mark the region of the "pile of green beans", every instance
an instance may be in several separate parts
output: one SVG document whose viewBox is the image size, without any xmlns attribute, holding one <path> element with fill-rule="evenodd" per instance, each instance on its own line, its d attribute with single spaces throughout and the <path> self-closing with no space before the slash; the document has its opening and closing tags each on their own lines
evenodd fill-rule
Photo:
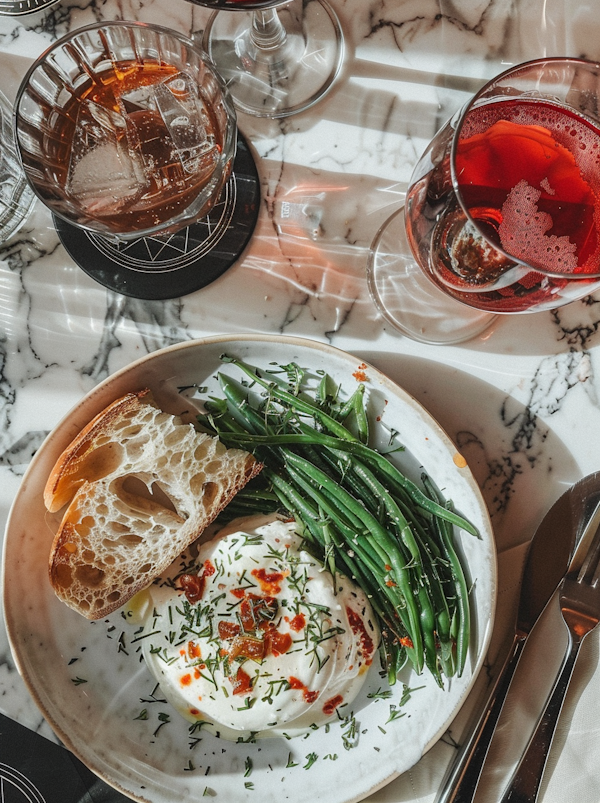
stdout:
<svg viewBox="0 0 600 803">
<path fill-rule="evenodd" d="M 199 422 L 228 446 L 248 449 L 265 465 L 261 475 L 240 492 L 227 508 L 228 517 L 281 510 L 294 516 L 310 551 L 334 574 L 339 571 L 352 578 L 367 595 L 381 627 L 381 657 L 391 685 L 408 660 L 419 674 L 426 666 L 441 687 L 444 678 L 463 673 L 468 652 L 470 633 L 469 591 L 464 570 L 454 543 L 454 526 L 477 536 L 474 525 L 456 513 L 425 474 L 421 486 L 408 479 L 388 457 L 369 446 L 369 422 L 365 401 L 365 385 L 361 383 L 346 401 L 339 400 L 339 388 L 332 388 L 332 379 L 323 373 L 318 388 L 311 394 L 305 389 L 305 371 L 294 363 L 265 371 L 224 354 L 221 360 L 241 370 L 241 382 L 219 372 L 218 378 L 223 397 L 204 400 L 205 413 L 198 416 Z"/>
</svg>

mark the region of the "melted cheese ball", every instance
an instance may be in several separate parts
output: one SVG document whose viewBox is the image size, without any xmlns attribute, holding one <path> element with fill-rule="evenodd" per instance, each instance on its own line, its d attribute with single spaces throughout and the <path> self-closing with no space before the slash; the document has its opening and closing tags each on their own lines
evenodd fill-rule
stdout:
<svg viewBox="0 0 600 803">
<path fill-rule="evenodd" d="M 302 539 L 296 534 L 294 524 L 262 518 L 257 526 L 256 520 L 238 520 L 237 529 L 228 528 L 200 549 L 195 572 L 179 576 L 173 588 L 154 585 L 137 600 L 137 618 L 148 635 L 142 639 L 145 661 L 167 699 L 188 721 L 206 721 L 208 729 L 234 740 L 249 732 L 265 735 L 290 734 L 330 721 L 339 706 L 352 701 L 358 693 L 378 645 L 379 635 L 370 604 L 361 590 L 341 574 L 334 577 L 301 547 Z"/>
</svg>

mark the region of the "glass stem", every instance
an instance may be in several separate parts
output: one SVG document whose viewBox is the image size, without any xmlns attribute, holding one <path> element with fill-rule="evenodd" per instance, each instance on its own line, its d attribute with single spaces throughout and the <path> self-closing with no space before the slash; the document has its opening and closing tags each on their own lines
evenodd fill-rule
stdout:
<svg viewBox="0 0 600 803">
<path fill-rule="evenodd" d="M 285 43 L 287 36 L 286 31 L 275 9 L 273 8 L 264 10 L 257 10 L 253 12 L 251 38 L 254 45 L 261 50 L 274 50 L 280 47 Z"/>
</svg>

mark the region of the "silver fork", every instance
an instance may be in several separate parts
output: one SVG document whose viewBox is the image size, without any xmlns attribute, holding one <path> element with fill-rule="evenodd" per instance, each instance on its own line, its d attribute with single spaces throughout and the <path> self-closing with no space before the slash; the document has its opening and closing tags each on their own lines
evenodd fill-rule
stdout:
<svg viewBox="0 0 600 803">
<path fill-rule="evenodd" d="M 568 630 L 569 638 L 567 650 L 558 676 L 543 713 L 502 798 L 500 803 L 535 803 L 556 727 L 581 644 L 585 638 L 600 622 L 600 526 L 593 534 L 591 545 L 580 544 L 569 567 L 568 572 L 559 587 L 559 601 L 562 616 Z"/>
</svg>

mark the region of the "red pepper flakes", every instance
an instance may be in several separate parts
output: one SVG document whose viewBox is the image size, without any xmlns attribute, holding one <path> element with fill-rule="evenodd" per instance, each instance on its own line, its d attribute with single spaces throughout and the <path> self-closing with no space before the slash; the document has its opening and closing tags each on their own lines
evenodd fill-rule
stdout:
<svg viewBox="0 0 600 803">
<path fill-rule="evenodd" d="M 205 587 L 205 579 L 204 575 L 194 575 L 184 574 L 179 579 L 179 584 L 190 604 L 194 604 L 202 598 Z"/>
<path fill-rule="evenodd" d="M 191 684 L 192 680 L 191 674 L 187 673 L 180 678 L 180 682 L 182 686 L 187 686 Z"/>
<path fill-rule="evenodd" d="M 334 712 L 343 702 L 344 699 L 341 695 L 337 695 L 325 702 L 322 709 L 324 714 L 327 716 L 331 716 Z"/>
<path fill-rule="evenodd" d="M 284 619 L 289 625 L 290 629 L 296 632 L 300 632 L 305 626 L 306 622 L 305 614 L 299 613 L 291 619 L 288 617 L 284 617 Z"/>
<path fill-rule="evenodd" d="M 262 661 L 265 653 L 265 646 L 264 641 L 253 637 L 243 636 L 236 636 L 233 640 L 230 650 L 230 655 L 233 659 L 240 656 L 257 661 Z"/>
<path fill-rule="evenodd" d="M 250 572 L 258 581 L 263 592 L 270 595 L 275 595 L 281 592 L 281 583 L 285 577 L 289 576 L 289 571 L 281 572 L 273 572 L 269 573 L 263 568 L 254 569 Z"/>
<path fill-rule="evenodd" d="M 234 695 L 245 694 L 251 692 L 252 688 L 250 676 L 244 671 L 242 667 L 239 667 L 236 674 L 235 678 L 231 677 L 229 679 L 232 683 Z"/>
<path fill-rule="evenodd" d="M 232 639 L 240 633 L 241 628 L 239 624 L 232 622 L 222 620 L 218 622 L 218 631 L 219 637 L 223 640 L 227 640 Z"/>
<path fill-rule="evenodd" d="M 276 657 L 287 652 L 291 647 L 293 642 L 290 633 L 281 633 L 271 625 L 265 629 L 265 655 L 271 654 Z"/>
<path fill-rule="evenodd" d="M 288 677 L 288 682 L 293 690 L 294 689 L 302 690 L 303 698 L 306 703 L 311 704 L 316 700 L 319 695 L 319 691 L 310 691 L 304 683 L 300 680 L 293 676 Z"/>
<path fill-rule="evenodd" d="M 374 649 L 373 641 L 367 630 L 364 621 L 355 611 L 346 605 L 346 612 L 350 626 L 354 634 L 359 636 L 362 651 L 367 665 L 371 665 Z"/>
<path fill-rule="evenodd" d="M 399 638 L 400 645 L 409 648 L 413 648 L 414 646 L 412 640 L 407 636 Z"/>
<path fill-rule="evenodd" d="M 187 653 L 190 659 L 196 659 L 201 657 L 201 653 L 200 646 L 195 642 L 190 640 L 188 643 Z"/>
<path fill-rule="evenodd" d="M 244 597 L 240 604 L 239 611 L 239 615 L 243 630 L 246 632 L 252 632 L 255 628 L 255 620 L 252 603 L 247 597 Z"/>
<path fill-rule="evenodd" d="M 359 382 L 364 382 L 368 381 L 367 374 L 366 376 L 365 370 L 367 369 L 367 365 L 365 363 L 361 363 L 356 371 L 351 375 Z"/>
</svg>

